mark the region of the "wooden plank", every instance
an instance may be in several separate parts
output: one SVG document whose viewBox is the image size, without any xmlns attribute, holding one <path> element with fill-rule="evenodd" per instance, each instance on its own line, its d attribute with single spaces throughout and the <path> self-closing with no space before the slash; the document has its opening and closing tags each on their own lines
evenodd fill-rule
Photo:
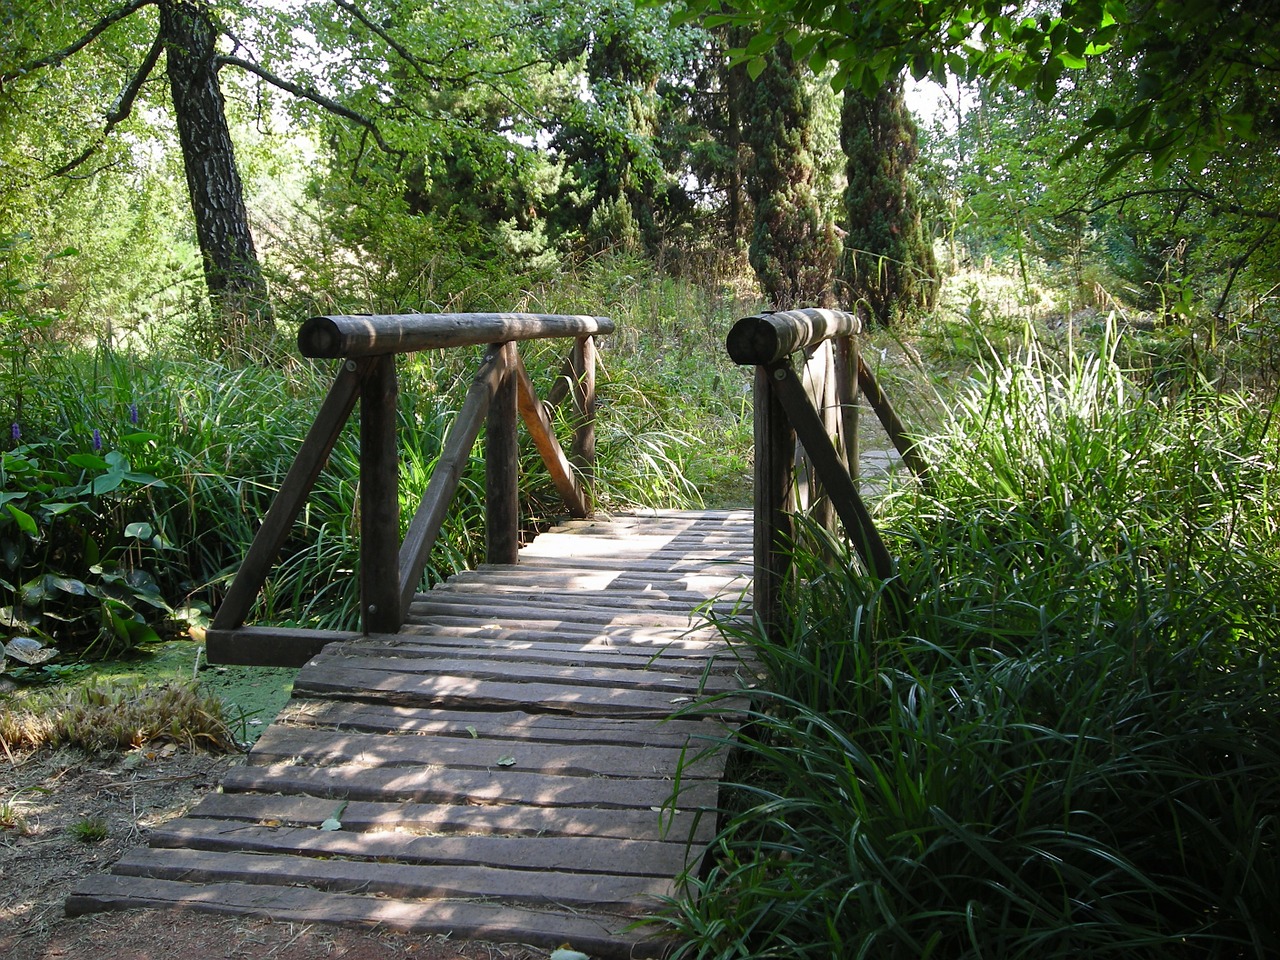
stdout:
<svg viewBox="0 0 1280 960">
<path fill-rule="evenodd" d="M 522 361 L 517 353 L 513 371 L 517 387 L 518 410 L 558 492 L 573 517 L 586 518 L 590 512 L 586 495 L 574 474 L 573 468 L 560 446 L 550 419 L 545 408 L 538 398 Z"/>
<path fill-rule="evenodd" d="M 362 381 L 370 365 L 368 361 L 350 361 L 341 368 L 281 485 L 214 619 L 213 626 L 219 630 L 232 630 L 243 623 L 267 575 L 355 405 Z M 212 640 L 206 652 L 211 662 L 241 662 L 219 659 L 224 653 L 217 640 Z"/>
<path fill-rule="evenodd" d="M 486 562 L 515 564 L 519 549 L 519 448 L 517 432 L 517 385 L 514 373 L 517 356 L 515 343 L 508 342 L 494 347 L 501 355 L 504 370 L 489 406 L 486 424 L 485 451 L 485 514 Z"/>
<path fill-rule="evenodd" d="M 557 644 L 478 644 L 474 642 L 464 645 L 436 645 L 424 643 L 364 644 L 341 647 L 327 651 L 331 657 L 377 657 L 457 662 L 464 657 L 492 662 L 551 665 L 569 669 L 591 667 L 649 670 L 687 676 L 731 673 L 740 667 L 739 660 L 727 651 L 718 657 L 699 650 L 698 656 L 656 656 L 644 650 L 632 651 L 620 646 L 573 647 Z"/>
<path fill-rule="evenodd" d="M 655 682 L 645 687 L 622 688 L 579 683 L 574 685 L 481 677 L 449 672 L 420 674 L 382 669 L 363 669 L 347 663 L 312 666 L 295 680 L 294 692 L 314 696 L 375 696 L 395 704 L 505 710 L 535 708 L 547 712 L 663 718 L 700 699 L 696 684 L 687 680 L 682 684 Z M 734 713 L 743 705 L 735 700 L 708 709 L 708 714 Z"/>
<path fill-rule="evenodd" d="M 317 656 L 306 671 L 306 680 L 319 671 L 391 672 L 402 676 L 428 675 L 516 683 L 557 683 L 569 687 L 583 686 L 616 689 L 624 687 L 638 691 L 667 691 L 679 695 L 695 695 L 705 689 L 707 693 L 740 690 L 743 686 L 731 673 L 708 670 L 692 672 L 666 670 L 663 663 L 633 667 L 609 665 L 546 663 L 531 659 L 473 658 L 465 659 L 457 655 L 440 658 L 420 656 L 358 656 L 326 653 Z"/>
<path fill-rule="evenodd" d="M 349 923 L 464 939 L 527 943 L 550 950 L 566 942 L 600 960 L 626 960 L 664 956 L 672 947 L 667 941 L 644 939 L 642 933 L 628 928 L 629 918 L 609 917 L 587 910 L 572 911 L 460 900 L 406 901 L 363 895 L 324 892 L 302 887 L 265 887 L 240 883 L 197 884 L 136 877 L 96 875 L 81 882 L 67 902 L 67 915 L 73 917 L 92 912 L 133 907 L 181 907 L 207 913 L 257 916 L 279 921 Z"/>
<path fill-rule="evenodd" d="M 616 875 L 624 868 L 627 876 L 674 878 L 704 853 L 681 842 L 591 837 L 425 836 L 391 832 L 368 833 L 310 828 L 252 826 L 245 823 L 183 818 L 152 829 L 150 845 L 161 848 L 345 858 L 358 861 L 384 861 L 416 865 L 459 866 L 502 866 L 514 869 Z"/>
<path fill-rule="evenodd" d="M 580 639 L 584 641 L 605 637 L 618 637 L 633 645 L 676 646 L 683 644 L 712 642 L 723 645 L 723 639 L 715 628 L 708 626 L 676 631 L 668 624 L 651 625 L 627 622 L 627 618 L 620 617 L 608 623 L 577 623 L 570 621 L 540 621 L 534 626 L 564 640 Z M 410 616 L 400 635 L 458 629 L 528 630 L 530 625 L 529 620 L 498 617 L 456 616 L 452 617 L 436 614 L 429 617 L 416 617 L 411 609 Z"/>
<path fill-rule="evenodd" d="M 513 711 L 501 712 L 452 711 L 339 701 L 296 700 L 281 710 L 279 720 L 286 723 L 336 729 L 407 734 L 431 734 L 437 736 L 512 742 L 533 741 L 568 744 L 626 744 L 636 746 L 682 746 L 687 743 L 695 750 L 723 740 L 731 729 L 715 720 L 693 721 L 671 720 L 658 723 L 646 720 L 574 717 Z"/>
<path fill-rule="evenodd" d="M 659 581 L 664 577 L 676 579 L 683 575 L 702 573 L 718 573 L 724 570 L 732 570 L 736 575 L 751 574 L 752 568 L 751 550 L 734 548 L 683 553 L 654 559 L 630 558 L 626 560 L 605 556 L 590 557 L 582 556 L 558 558 L 550 556 L 543 557 L 523 552 L 518 564 L 527 570 L 538 568 L 549 570 L 560 570 L 570 573 L 577 571 L 610 571 L 617 575 L 629 573 L 653 578 Z"/>
<path fill-rule="evenodd" d="M 397 385 L 394 355 L 374 358 L 361 390 L 360 452 L 360 571 L 361 621 L 365 632 L 395 632 L 403 621 L 403 611 L 397 592 L 400 576 L 397 546 L 399 535 L 399 502 L 397 426 Z"/>
<path fill-rule="evenodd" d="M 445 588 L 415 595 L 411 607 L 418 616 L 431 609 L 451 616 L 467 610 L 481 618 L 512 613 L 523 613 L 531 619 L 573 619 L 579 623 L 610 622 L 620 614 L 640 615 L 660 618 L 652 622 L 669 622 L 682 628 L 701 619 L 709 613 L 731 614 L 742 607 L 737 598 L 722 600 L 701 595 L 692 601 L 666 599 L 655 595 L 654 591 L 633 593 L 620 590 L 607 592 L 533 590 L 515 591 L 456 591 Z"/>
<path fill-rule="evenodd" d="M 381 642 L 399 642 L 411 646 L 416 643 L 454 641 L 466 646 L 473 639 L 478 647 L 487 647 L 490 643 L 527 642 L 541 645 L 556 644 L 568 649 L 590 650 L 599 647 L 619 649 L 626 648 L 656 657 L 700 656 L 704 651 L 721 651 L 730 649 L 730 645 L 711 627 L 685 632 L 673 638 L 670 631 L 657 629 L 624 627 L 586 627 L 571 634 L 561 629 L 543 630 L 520 626 L 478 624 L 473 620 L 464 620 L 460 623 L 407 624 L 400 633 Z M 379 638 L 371 637 L 369 642 L 378 642 Z"/>
<path fill-rule="evenodd" d="M 312 767 L 285 763 L 262 766 L 242 766 L 229 769 L 223 783 L 224 792 L 281 792 L 355 801 L 514 805 L 534 807 L 587 807 L 660 812 L 673 805 L 686 814 L 696 810 L 715 810 L 719 785 L 710 779 L 681 780 L 678 804 L 670 803 L 676 785 L 670 780 L 563 776 L 528 773 L 515 768 L 497 767 L 490 771 L 464 771 L 395 767 L 372 768 L 340 767 Z"/>
<path fill-rule="evenodd" d="M 603 590 L 668 591 L 682 595 L 716 596 L 727 590 L 742 591 L 750 587 L 750 561 L 730 565 L 720 564 L 650 573 L 629 568 L 625 570 L 601 565 L 575 565 L 570 561 L 558 567 L 550 564 L 522 563 L 516 567 L 485 567 L 452 575 L 445 589 L 460 590 L 490 586 L 497 588 L 524 585 L 552 588 L 565 587 L 588 591 Z"/>
<path fill-rule="evenodd" d="M 744 574 L 722 575 L 703 575 L 693 574 L 661 581 L 627 576 L 620 572 L 586 572 L 568 575 L 538 570 L 513 569 L 508 575 L 495 572 L 485 576 L 454 575 L 448 582 L 437 585 L 429 595 L 443 593 L 456 594 L 520 595 L 534 591 L 544 595 L 590 595 L 595 597 L 615 595 L 642 600 L 658 600 L 684 603 L 687 610 L 711 599 L 733 599 L 740 595 L 749 578 Z"/>
<path fill-rule="evenodd" d="M 451 835 L 455 834 L 546 837 L 579 836 L 626 839 L 648 837 L 669 842 L 706 844 L 715 833 L 715 816 L 698 810 L 669 816 L 669 811 L 639 809 L 467 804 L 425 804 L 409 802 L 344 801 L 300 795 L 241 793 L 208 793 L 186 817 L 280 826 L 318 827 L 333 816 L 339 803 L 346 803 L 340 816 L 343 831 L 372 832 L 392 831 L 426 835 Z"/>
<path fill-rule="evenodd" d="M 117 874 L 200 883 L 247 882 L 285 886 L 303 884 L 327 891 L 381 895 L 405 899 L 432 898 L 498 898 L 525 904 L 582 906 L 605 912 L 641 913 L 656 906 L 655 898 L 674 893 L 673 878 L 642 877 L 457 866 L 445 870 L 411 864 L 385 863 L 266 854 L 173 849 L 155 850 L 144 848 L 126 853 L 113 868 Z"/>
<path fill-rule="evenodd" d="M 241 627 L 233 630 L 208 629 L 206 636 L 207 657 L 210 663 L 257 666 L 300 667 L 332 641 L 325 631 L 294 630 L 268 627 Z"/>
<path fill-rule="evenodd" d="M 487 622 L 508 619 L 514 622 L 535 623 L 571 623 L 579 627 L 605 624 L 660 627 L 679 631 L 696 624 L 698 618 L 690 612 L 668 612 L 661 609 L 629 609 L 625 607 L 591 606 L 584 602 L 568 606 L 553 603 L 520 605 L 491 600 L 482 607 L 464 598 L 418 594 L 409 609 L 415 619 L 439 616 L 445 618 L 467 616 L 473 619 Z"/>
<path fill-rule="evenodd" d="M 681 746 L 627 746 L 616 744 L 514 742 L 482 738 L 471 740 L 423 735 L 398 735 L 310 729 L 274 724 L 264 732 L 249 755 L 249 763 L 260 765 L 287 762 L 325 766 L 349 764 L 361 767 L 446 766 L 453 770 L 499 770 L 510 766 L 528 772 L 565 776 L 642 777 L 674 777 L 679 769 L 684 778 L 718 777 L 717 765 L 694 762 L 699 747 L 687 751 Z"/>
<path fill-rule="evenodd" d="M 422 574 L 460 480 L 465 462 L 471 451 L 492 398 L 505 371 L 502 353 L 490 351 L 484 358 L 468 390 L 464 402 L 446 436 L 443 447 L 421 502 L 410 524 L 400 549 L 400 576 L 399 581 L 401 610 L 406 609 L 421 581 Z"/>
</svg>

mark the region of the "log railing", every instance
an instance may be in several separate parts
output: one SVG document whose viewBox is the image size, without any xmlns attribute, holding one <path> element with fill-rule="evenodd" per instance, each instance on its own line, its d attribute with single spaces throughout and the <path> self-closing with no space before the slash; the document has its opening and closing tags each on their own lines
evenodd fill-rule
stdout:
<svg viewBox="0 0 1280 960">
<path fill-rule="evenodd" d="M 403 623 L 482 424 L 486 429 L 486 560 L 495 563 L 515 563 L 519 543 L 517 414 L 523 420 L 570 515 L 586 518 L 591 512 L 590 485 L 594 464 L 594 337 L 613 332 L 613 322 L 603 317 L 519 314 L 411 314 L 383 316 L 321 316 L 305 321 L 298 334 L 299 352 L 308 357 L 342 359 L 340 370 L 207 633 L 209 662 L 298 665 L 318 649 L 318 640 L 302 631 L 260 631 L 243 625 L 295 521 L 358 400 L 360 409 L 360 610 L 363 632 L 397 632 Z M 488 345 L 458 414 L 445 439 L 442 452 L 402 543 L 400 539 L 396 355 L 417 350 Z M 538 398 L 517 351 L 517 341 L 571 337 L 574 345 L 546 404 Z M 568 457 L 558 443 L 547 408 L 571 396 L 575 407 L 574 439 Z"/>
<path fill-rule="evenodd" d="M 727 350 L 735 363 L 754 366 L 755 453 L 754 610 L 771 634 L 776 632 L 781 622 L 782 587 L 788 575 L 795 535 L 793 511 L 811 507 L 817 520 L 832 530 L 837 516 L 866 567 L 886 581 L 894 575 L 895 565 L 858 490 L 858 390 L 866 396 L 908 467 L 923 478 L 927 469 L 856 346 L 862 323 L 856 315 L 839 311 L 804 309 L 750 316 L 737 322 L 727 337 Z M 791 355 L 803 351 L 805 360 L 799 373 L 792 365 Z"/>
</svg>

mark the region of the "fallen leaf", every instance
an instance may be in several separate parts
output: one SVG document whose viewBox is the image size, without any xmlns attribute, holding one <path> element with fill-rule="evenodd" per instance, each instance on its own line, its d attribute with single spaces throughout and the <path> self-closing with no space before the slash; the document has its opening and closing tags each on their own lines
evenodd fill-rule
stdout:
<svg viewBox="0 0 1280 960">
<path fill-rule="evenodd" d="M 476 727 L 472 725 L 464 727 L 473 739 L 478 738 L 478 733 Z"/>
<path fill-rule="evenodd" d="M 506 767 L 515 765 L 516 761 L 515 757 L 510 755 L 501 756 L 497 761 L 497 765 Z"/>
</svg>

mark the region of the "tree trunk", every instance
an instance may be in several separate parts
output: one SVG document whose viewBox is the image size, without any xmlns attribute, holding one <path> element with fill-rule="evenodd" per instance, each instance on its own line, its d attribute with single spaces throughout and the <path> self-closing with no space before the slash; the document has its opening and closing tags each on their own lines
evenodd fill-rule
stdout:
<svg viewBox="0 0 1280 960">
<path fill-rule="evenodd" d="M 274 334 L 274 324 L 264 280 L 249 227 L 242 186 L 218 81 L 214 27 L 206 0 L 168 0 L 159 4 L 161 37 L 165 45 L 167 69 L 195 225 L 208 289 L 223 328 L 220 336 L 227 345 L 264 347 Z"/>
</svg>

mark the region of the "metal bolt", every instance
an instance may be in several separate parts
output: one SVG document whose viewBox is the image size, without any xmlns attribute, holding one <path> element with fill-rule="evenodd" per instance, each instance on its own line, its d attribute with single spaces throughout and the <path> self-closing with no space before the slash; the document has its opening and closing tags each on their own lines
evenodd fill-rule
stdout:
<svg viewBox="0 0 1280 960">
<path fill-rule="evenodd" d="M 353 372 L 357 369 L 357 364 L 354 360 L 348 359 L 344 365 L 345 369 L 349 372 Z"/>
<path fill-rule="evenodd" d="M 369 604 L 367 607 L 367 613 L 372 615 L 377 613 L 377 608 L 376 604 Z"/>
<path fill-rule="evenodd" d="M 774 378 L 780 382 L 786 378 L 786 368 L 779 368 L 774 370 Z"/>
</svg>

